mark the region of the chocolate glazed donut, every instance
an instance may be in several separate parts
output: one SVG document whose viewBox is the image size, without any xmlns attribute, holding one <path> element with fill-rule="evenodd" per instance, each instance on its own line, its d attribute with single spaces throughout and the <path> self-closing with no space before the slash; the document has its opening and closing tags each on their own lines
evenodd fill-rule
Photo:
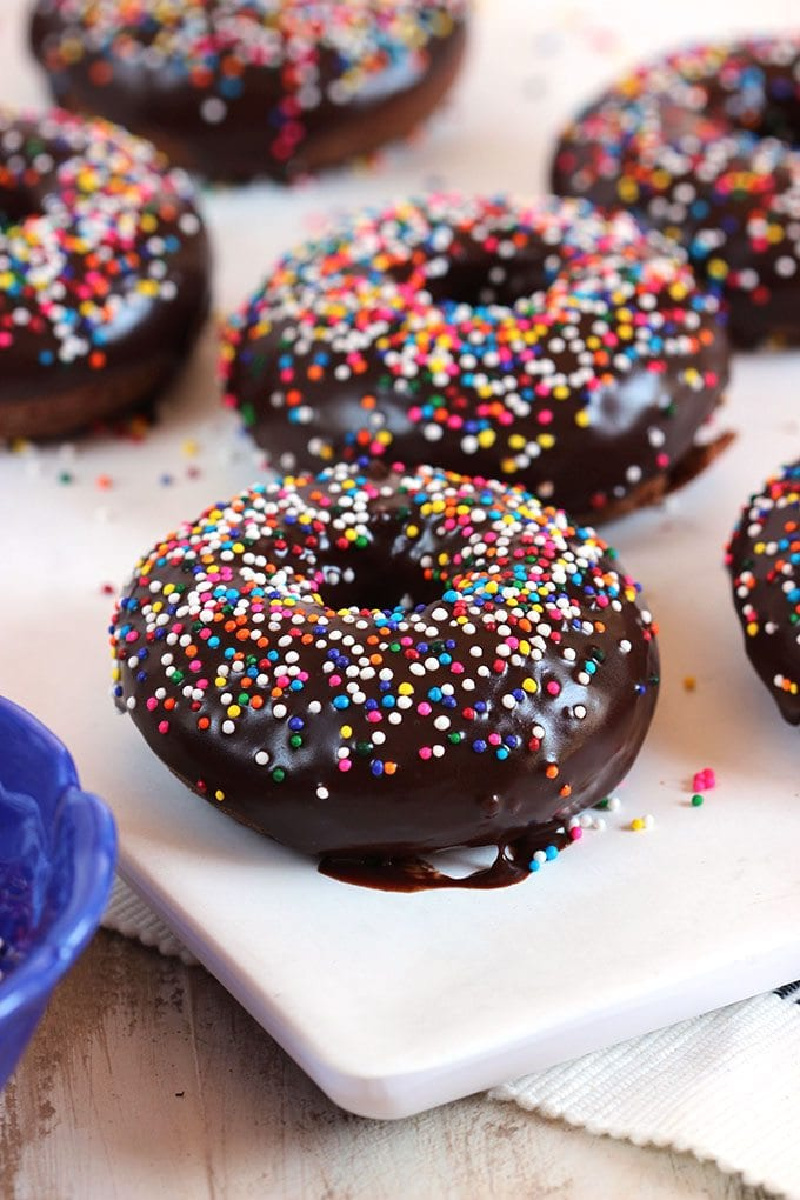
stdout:
<svg viewBox="0 0 800 1200">
<path fill-rule="evenodd" d="M 280 261 L 264 285 L 229 323 L 223 362 L 227 404 L 238 407 L 254 438 L 287 471 L 365 455 L 436 464 L 516 481 L 573 514 L 606 517 L 654 500 L 696 473 L 715 451 L 698 443 L 698 432 L 719 403 L 728 377 L 728 349 L 717 300 L 698 289 L 680 253 L 656 235 L 645 235 L 625 213 L 606 220 L 585 203 L 549 201 L 528 205 L 500 199 L 433 196 L 379 213 L 367 213 Z"/>
<path fill-rule="evenodd" d="M 689 48 L 639 68 L 593 101 L 562 134 L 554 157 L 553 184 L 556 193 L 584 197 L 608 210 L 622 206 L 684 245 L 698 276 L 726 298 L 730 313 L 730 329 L 734 343 L 748 348 L 771 338 L 796 342 L 800 336 L 800 101 L 797 82 L 800 71 L 800 36 L 782 37 Z"/>
<path fill-rule="evenodd" d="M 800 463 L 792 463 L 768 480 L 760 491 L 750 497 L 741 514 L 728 546 L 727 563 L 731 577 L 734 605 L 742 628 L 746 653 L 757 673 L 769 690 L 785 720 L 792 725 L 800 725 L 800 647 L 797 642 L 800 623 L 800 584 L 798 580 L 800 557 Z"/>
<path fill-rule="evenodd" d="M 157 755 L 190 787 L 234 818 L 302 852 L 326 855 L 328 871 L 350 879 L 406 889 L 448 881 L 413 861 L 417 855 L 457 845 L 498 845 L 498 862 L 470 883 L 494 887 L 526 877 L 534 851 L 547 846 L 573 813 L 600 800 L 628 771 L 646 734 L 656 701 L 658 658 L 651 616 L 638 602 L 638 588 L 597 536 L 518 489 L 425 467 L 409 472 L 373 464 L 367 473 L 341 464 L 323 473 L 259 485 L 179 528 L 140 560 L 115 612 L 111 630 L 116 669 L 115 695 Z"/>
<path fill-rule="evenodd" d="M 200 328 L 208 307 L 208 253 L 206 237 L 187 175 L 169 168 L 152 146 L 102 121 L 85 121 L 55 109 L 35 119 L 0 110 L 0 438 L 61 436 L 150 398 L 175 372 Z"/>
<path fill-rule="evenodd" d="M 256 0 L 191 0 L 166 6 L 154 0 L 126 4 L 122 23 L 118 0 L 37 0 L 30 33 L 34 52 L 45 68 L 57 103 L 76 112 L 100 113 L 151 139 L 175 162 L 211 178 L 240 180 L 262 175 L 283 181 L 344 163 L 410 133 L 444 97 L 457 75 L 466 44 L 466 0 Z"/>
</svg>

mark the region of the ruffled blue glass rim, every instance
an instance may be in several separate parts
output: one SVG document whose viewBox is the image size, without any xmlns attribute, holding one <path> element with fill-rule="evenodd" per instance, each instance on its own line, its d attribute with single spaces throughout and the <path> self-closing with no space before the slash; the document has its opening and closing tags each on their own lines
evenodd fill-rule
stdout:
<svg viewBox="0 0 800 1200">
<path fill-rule="evenodd" d="M 97 797 L 81 789 L 74 761 L 64 745 L 35 716 L 0 696 L 0 857 L 8 866 L 19 847 L 19 809 L 25 808 L 43 834 L 32 852 L 30 837 L 26 844 L 26 867 L 40 873 L 48 902 L 44 917 L 30 932 L 24 952 L 0 982 L 0 1087 L 5 1083 L 42 1013 L 52 990 L 80 954 L 100 922 L 112 886 L 117 846 L 116 826 L 108 807 Z"/>
</svg>

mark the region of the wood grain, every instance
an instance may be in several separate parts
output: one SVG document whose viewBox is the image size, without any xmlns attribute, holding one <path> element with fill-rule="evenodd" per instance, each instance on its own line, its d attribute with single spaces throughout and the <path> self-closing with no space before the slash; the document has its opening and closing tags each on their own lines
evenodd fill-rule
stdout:
<svg viewBox="0 0 800 1200">
<path fill-rule="evenodd" d="M 28 1053 L 0 1101 L 0 1198 L 7 1200 L 145 1200 L 167 1193 L 171 1200 L 238 1200 L 251 1197 L 326 1200 L 475 1200 L 482 1197 L 513 1200 L 622 1200 L 765 1200 L 769 1193 L 750 1189 L 691 1158 L 594 1137 L 477 1096 L 399 1123 L 372 1122 L 337 1109 L 211 976 L 102 930 L 56 995 Z"/>
</svg>

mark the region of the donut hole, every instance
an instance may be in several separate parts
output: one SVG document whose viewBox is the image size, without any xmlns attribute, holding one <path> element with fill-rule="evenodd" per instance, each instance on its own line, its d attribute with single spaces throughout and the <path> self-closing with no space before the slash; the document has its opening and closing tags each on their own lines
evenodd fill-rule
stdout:
<svg viewBox="0 0 800 1200">
<path fill-rule="evenodd" d="M 793 97 L 791 103 L 783 104 L 769 103 L 761 115 L 753 131 L 761 138 L 774 138 L 786 144 L 793 149 L 800 149 L 800 101 Z"/>
<path fill-rule="evenodd" d="M 800 102 L 794 82 L 790 78 L 781 75 L 765 78 L 763 72 L 758 72 L 750 86 L 726 89 L 723 82 L 712 84 L 709 93 L 709 114 L 722 117 L 732 128 L 750 133 L 759 138 L 774 138 L 796 149 L 800 148 Z"/>
<path fill-rule="evenodd" d="M 513 257 L 504 258 L 499 255 L 471 254 L 460 257 L 432 259 L 427 269 L 425 287 L 435 304 L 467 305 L 471 307 L 496 306 L 511 308 L 518 302 L 546 289 L 553 280 L 559 265 L 550 262 L 546 248 L 542 247 L 541 253 L 537 253 L 531 248 L 527 251 L 515 251 Z"/>
<path fill-rule="evenodd" d="M 28 218 L 41 216 L 43 210 L 40 202 L 32 190 L 23 186 L 8 187 L 0 185 L 0 231 L 21 224 Z"/>
<path fill-rule="evenodd" d="M 384 560 L 328 566 L 324 571 L 324 581 L 319 588 L 319 594 L 326 605 L 335 610 L 350 608 L 404 613 L 427 606 L 440 597 L 443 589 L 442 582 L 426 579 L 414 563 Z"/>
<path fill-rule="evenodd" d="M 726 114 L 734 127 L 753 134 L 760 139 L 772 138 L 786 144 L 793 149 L 800 149 L 800 103 L 796 100 L 785 105 L 769 102 L 762 108 Z"/>
</svg>

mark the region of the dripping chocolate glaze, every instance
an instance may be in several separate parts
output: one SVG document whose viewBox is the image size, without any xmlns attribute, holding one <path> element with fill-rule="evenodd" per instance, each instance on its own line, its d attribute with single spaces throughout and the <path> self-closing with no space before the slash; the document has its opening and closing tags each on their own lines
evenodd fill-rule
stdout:
<svg viewBox="0 0 800 1200">
<path fill-rule="evenodd" d="M 631 767 L 649 725 L 657 693 L 658 657 L 651 616 L 638 602 L 638 588 L 599 539 L 521 491 L 428 468 L 404 470 L 341 465 L 318 476 L 297 477 L 257 487 L 203 514 L 163 540 L 138 565 L 112 622 L 117 697 L 152 748 L 182 780 L 222 811 L 289 846 L 330 859 L 407 861 L 452 846 L 508 845 L 509 864 L 518 858 L 514 847 L 607 795 Z"/>
<path fill-rule="evenodd" d="M 365 857 L 352 859 L 324 856 L 319 865 L 320 872 L 340 881 L 385 891 L 408 892 L 447 888 L 487 890 L 510 886 L 523 882 L 532 872 L 531 862 L 535 853 L 552 848 L 559 852 L 572 843 L 572 838 L 563 825 L 555 821 L 548 824 L 538 825 L 526 833 L 499 845 L 493 863 L 461 877 L 452 876 L 440 870 L 431 862 L 421 857 L 397 858 Z"/>
</svg>

